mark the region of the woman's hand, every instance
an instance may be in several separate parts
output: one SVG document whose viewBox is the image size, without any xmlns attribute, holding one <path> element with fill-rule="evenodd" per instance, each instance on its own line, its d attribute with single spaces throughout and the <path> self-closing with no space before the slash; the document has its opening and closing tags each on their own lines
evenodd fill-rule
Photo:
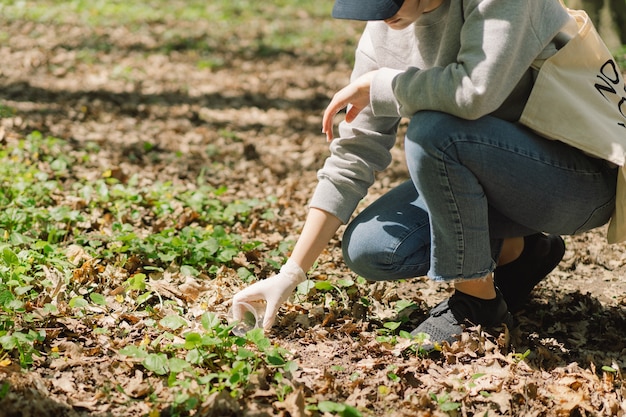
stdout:
<svg viewBox="0 0 626 417">
<path fill-rule="evenodd" d="M 306 280 L 306 275 L 300 267 L 295 262 L 288 260 L 282 268 L 279 273 L 269 278 L 259 281 L 239 292 L 233 298 L 233 311 L 240 311 L 236 308 L 238 303 L 245 303 L 266 302 L 266 307 L 263 323 L 263 328 L 268 331 L 273 324 L 279 308 L 283 302 L 287 300 L 298 284 Z"/>
<path fill-rule="evenodd" d="M 327 107 L 324 113 L 322 124 L 322 133 L 325 133 L 329 143 L 333 138 L 333 120 L 335 115 L 341 110 L 349 105 L 352 105 L 346 114 L 345 120 L 349 123 L 354 120 L 359 113 L 370 103 L 370 89 L 371 83 L 376 71 L 372 71 L 364 74 L 336 93 Z"/>
</svg>

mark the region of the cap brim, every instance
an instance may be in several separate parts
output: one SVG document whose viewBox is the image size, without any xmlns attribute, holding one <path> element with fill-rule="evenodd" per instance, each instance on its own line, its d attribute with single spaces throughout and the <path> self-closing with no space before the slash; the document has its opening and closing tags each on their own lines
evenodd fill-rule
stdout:
<svg viewBox="0 0 626 417">
<path fill-rule="evenodd" d="M 372 1 L 356 0 L 336 0 L 333 7 L 332 13 L 332 17 L 339 19 L 343 19 L 367 21 L 384 20 L 390 18 L 396 14 L 400 8 L 396 3 L 390 0 L 376 0 Z"/>
</svg>

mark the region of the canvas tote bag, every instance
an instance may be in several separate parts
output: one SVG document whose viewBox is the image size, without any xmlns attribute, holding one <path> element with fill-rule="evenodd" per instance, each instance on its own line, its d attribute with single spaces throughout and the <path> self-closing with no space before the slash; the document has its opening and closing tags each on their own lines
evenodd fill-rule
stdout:
<svg viewBox="0 0 626 417">
<path fill-rule="evenodd" d="M 519 121 L 546 138 L 562 141 L 591 155 L 611 162 L 619 166 L 616 207 L 609 226 L 607 237 L 610 244 L 626 240 L 626 88 L 622 73 L 585 11 L 568 9 L 563 5 L 576 22 L 577 28 L 568 42 L 551 57 L 532 66 L 539 68 L 538 77 Z"/>
</svg>

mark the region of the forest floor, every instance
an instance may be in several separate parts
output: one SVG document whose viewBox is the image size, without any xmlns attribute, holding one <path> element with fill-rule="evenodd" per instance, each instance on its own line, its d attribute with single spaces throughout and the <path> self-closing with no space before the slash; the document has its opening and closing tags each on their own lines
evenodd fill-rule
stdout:
<svg viewBox="0 0 626 417">
<path fill-rule="evenodd" d="M 184 184 L 202 176 L 214 187 L 227 187 L 223 198 L 233 200 L 272 197 L 273 219 L 255 218 L 241 231 L 245 239 L 265 242 L 267 252 L 296 239 L 306 214 L 306 204 L 316 183 L 316 175 L 329 151 L 321 130 L 321 112 L 334 92 L 349 80 L 350 56 L 361 26 L 346 26 L 336 42 L 313 42 L 305 48 L 269 51 L 260 49 L 261 28 L 243 28 L 229 35 L 212 36 L 216 31 L 208 21 L 157 20 L 135 27 L 119 24 L 95 26 L 78 19 L 55 22 L 0 16 L 0 104 L 15 111 L 0 121 L 0 139 L 4 145 L 36 131 L 66 140 L 74 152 L 89 156 L 76 175 L 113 173 L 123 181 L 138 174 L 144 183 L 169 182 Z M 342 263 L 339 232 L 310 274 L 312 280 L 332 282 L 338 289 L 297 296 L 282 308 L 276 326 L 268 335 L 272 342 L 290 351 L 299 368 L 290 375 L 293 390 L 283 398 L 262 385 L 239 398 L 215 396 L 199 415 L 301 416 L 324 412 L 305 407 L 323 400 L 352 406 L 366 416 L 467 415 L 563 416 L 626 416 L 626 390 L 622 373 L 626 365 L 626 245 L 607 245 L 603 229 L 565 238 L 568 251 L 557 269 L 539 284 L 525 308 L 516 315 L 519 326 L 497 340 L 476 330 L 434 358 L 407 353 L 407 341 L 397 337 L 384 323 L 401 323 L 400 329 L 411 330 L 451 289 L 423 278 L 398 282 L 364 284 Z M 170 395 L 162 378 L 145 371 L 122 369 L 114 349 L 93 350 L 99 339 L 86 333 L 86 324 L 75 318 L 74 332 L 83 334 L 61 345 L 62 361 L 42 361 L 23 371 L 17 365 L 0 366 L 0 381 L 10 381 L 11 390 L 0 402 L 0 416 L 154 416 L 155 397 Z M 247 285 L 237 274 L 237 267 L 244 266 L 263 279 L 275 271 L 262 254 L 256 259 L 238 258 L 201 286 L 192 303 L 178 300 L 189 310 L 202 307 L 224 319 L 234 293 Z M 360 209 L 408 176 L 399 139 L 391 166 L 381 174 Z M 90 155 L 87 143 L 98 143 L 98 154 Z M 324 415 L 351 415 L 341 407 Z M 341 283 L 352 282 L 352 292 L 341 291 Z M 299 15 L 303 25 L 321 24 Z M 110 389 L 112 380 L 124 390 Z"/>
</svg>

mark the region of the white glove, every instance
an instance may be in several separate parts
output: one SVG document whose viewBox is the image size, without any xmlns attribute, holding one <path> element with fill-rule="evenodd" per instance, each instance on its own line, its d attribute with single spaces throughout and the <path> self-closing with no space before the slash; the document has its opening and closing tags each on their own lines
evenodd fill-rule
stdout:
<svg viewBox="0 0 626 417">
<path fill-rule="evenodd" d="M 298 284 L 306 280 L 306 275 L 299 265 L 290 259 L 282 266 L 279 273 L 271 277 L 255 283 L 236 294 L 233 298 L 233 310 L 238 311 L 237 304 L 242 303 L 251 303 L 266 302 L 265 314 L 263 321 L 263 328 L 268 331 L 272 326 L 276 317 L 279 307 L 287 300 Z"/>
</svg>

